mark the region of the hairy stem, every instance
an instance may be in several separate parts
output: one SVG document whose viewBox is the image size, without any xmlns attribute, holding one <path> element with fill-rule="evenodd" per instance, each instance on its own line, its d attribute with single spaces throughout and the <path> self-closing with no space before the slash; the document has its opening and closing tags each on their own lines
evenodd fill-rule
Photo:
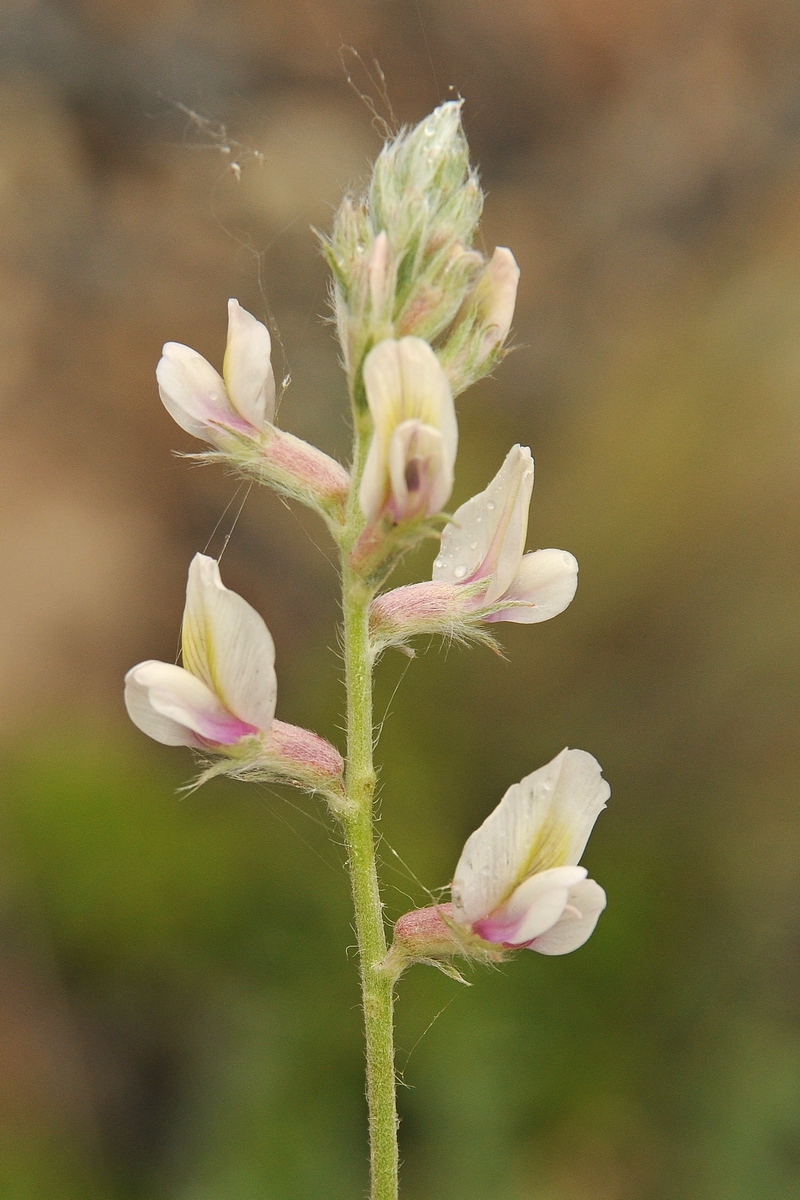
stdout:
<svg viewBox="0 0 800 1200">
<path fill-rule="evenodd" d="M 393 981 L 380 968 L 387 951 L 382 908 L 377 877 L 373 820 L 375 777 L 373 762 L 372 671 L 368 631 L 368 608 L 373 593 L 347 563 L 348 553 L 363 524 L 357 505 L 357 491 L 368 433 L 357 428 L 356 450 L 347 537 L 342 540 L 344 646 L 347 696 L 347 795 L 352 807 L 342 818 L 346 842 L 355 914 L 366 1041 L 366 1087 L 369 1115 L 371 1178 L 371 1200 L 396 1200 L 398 1192 L 398 1162 L 393 1033 Z"/>
</svg>

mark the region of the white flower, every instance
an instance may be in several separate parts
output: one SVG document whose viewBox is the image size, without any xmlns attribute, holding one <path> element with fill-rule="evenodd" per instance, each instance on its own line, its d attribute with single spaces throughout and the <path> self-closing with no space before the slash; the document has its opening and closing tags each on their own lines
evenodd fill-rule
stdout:
<svg viewBox="0 0 800 1200">
<path fill-rule="evenodd" d="M 269 332 L 263 324 L 241 307 L 234 298 L 228 301 L 228 334 L 222 377 L 199 353 L 180 343 L 166 342 L 156 372 L 160 396 L 168 412 L 182 428 L 194 436 L 216 445 L 221 435 L 231 432 L 249 435 L 265 429 L 275 416 L 275 381 L 270 359 L 271 344 Z"/>
<path fill-rule="evenodd" d="M 155 740 L 170 745 L 186 745 L 201 749 L 228 747 L 270 730 L 274 717 L 277 691 L 274 644 L 263 618 L 241 597 L 223 586 L 216 560 L 198 553 L 192 561 L 189 572 L 182 630 L 183 667 L 151 660 L 132 668 L 126 676 L 125 698 L 129 714 L 136 725 Z"/>
<path fill-rule="evenodd" d="M 265 326 L 232 299 L 228 303 L 228 336 L 222 376 L 197 352 L 179 343 L 166 343 L 156 371 L 161 399 L 174 420 L 189 433 L 211 444 L 239 470 L 318 510 L 325 519 L 341 523 L 351 478 L 341 465 L 317 448 L 274 425 L 275 405 L 275 381 L 270 359 L 270 336 Z"/>
<path fill-rule="evenodd" d="M 230 759 L 226 770 L 290 782 L 332 793 L 339 792 L 343 761 L 335 748 L 315 733 L 274 719 L 277 692 L 274 643 L 263 619 L 243 598 L 223 585 L 216 560 L 197 553 L 190 565 L 182 629 L 183 667 L 150 659 L 130 669 L 125 678 L 125 703 L 131 719 L 145 734 L 166 745 L 183 745 Z"/>
<path fill-rule="evenodd" d="M 481 637 L 482 624 L 503 621 L 534 624 L 557 616 L 571 603 L 577 587 L 578 564 L 572 553 L 550 548 L 524 554 L 534 466 L 528 447 L 513 446 L 500 470 L 486 489 L 460 507 L 442 533 L 440 553 L 434 561 L 432 581 L 403 586 L 379 595 L 370 606 L 370 627 L 374 650 L 404 643 L 417 634 L 437 633 L 456 638 Z"/>
<path fill-rule="evenodd" d="M 434 515 L 440 511 L 451 494 L 458 437 L 457 421 L 450 388 L 443 370 L 429 344 L 417 337 L 406 337 L 400 340 L 386 339 L 373 348 L 365 359 L 363 371 L 365 388 L 374 430 L 364 469 L 359 496 L 361 507 L 368 520 L 373 521 L 387 513 L 395 523 Z"/>
<path fill-rule="evenodd" d="M 470 588 L 467 610 L 480 611 L 483 620 L 534 623 L 550 619 L 564 610 L 573 599 L 577 586 L 578 563 L 572 554 L 561 550 L 546 549 L 524 554 L 534 470 L 529 448 L 515 445 L 508 454 L 500 470 L 485 490 L 462 505 L 442 533 L 441 548 L 433 566 L 433 581 L 440 584 L 469 585 L 485 580 L 485 588 Z"/>
<path fill-rule="evenodd" d="M 591 934 L 606 903 L 605 893 L 578 863 L 598 815 L 606 805 L 610 790 L 594 757 L 583 751 L 566 749 L 546 765 L 509 788 L 499 805 L 469 838 L 460 857 L 452 887 L 452 918 L 457 924 L 489 943 L 508 948 L 528 948 L 550 955 L 567 953 L 583 944 Z"/>
</svg>

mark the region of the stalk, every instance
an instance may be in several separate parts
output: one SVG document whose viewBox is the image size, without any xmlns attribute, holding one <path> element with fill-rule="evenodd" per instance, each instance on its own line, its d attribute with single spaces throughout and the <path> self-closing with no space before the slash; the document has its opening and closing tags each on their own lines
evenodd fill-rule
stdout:
<svg viewBox="0 0 800 1200">
<path fill-rule="evenodd" d="M 369 1114 L 371 1200 L 396 1200 L 398 1193 L 398 1158 L 393 1029 L 393 980 L 380 970 L 387 948 L 377 873 L 373 819 L 375 772 L 373 762 L 372 670 L 368 630 L 368 611 L 373 592 L 348 564 L 348 553 L 364 524 L 358 506 L 358 488 L 370 432 L 366 422 L 356 420 L 356 442 L 347 531 L 341 542 L 345 673 L 347 696 L 347 754 L 346 787 L 350 807 L 342 817 L 354 905 L 366 1043 L 366 1091 Z"/>
</svg>

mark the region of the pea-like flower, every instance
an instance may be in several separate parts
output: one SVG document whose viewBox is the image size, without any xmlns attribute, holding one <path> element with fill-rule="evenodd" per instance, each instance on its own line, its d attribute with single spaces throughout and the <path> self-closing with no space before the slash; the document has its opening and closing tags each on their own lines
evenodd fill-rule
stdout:
<svg viewBox="0 0 800 1200">
<path fill-rule="evenodd" d="M 271 359 L 271 342 L 268 329 L 234 299 L 228 301 L 228 333 L 222 375 L 198 352 L 180 343 L 166 342 L 156 371 L 159 393 L 164 406 L 181 428 L 212 445 L 239 469 L 329 516 L 341 517 L 350 477 L 341 465 L 320 450 L 274 425 L 276 389 Z"/>
<path fill-rule="evenodd" d="M 578 563 L 571 553 L 551 548 L 524 554 L 534 473 L 533 459 L 528 448 L 515 444 L 489 486 L 460 507 L 442 533 L 440 553 L 434 561 L 432 582 L 405 586 L 379 596 L 372 604 L 371 623 L 376 646 L 401 643 L 416 634 L 438 632 L 457 637 L 470 637 L 470 629 L 484 622 L 538 623 L 560 614 L 573 599 L 577 586 Z"/>
<path fill-rule="evenodd" d="M 156 373 L 162 403 L 180 427 L 196 437 L 217 444 L 221 435 L 229 431 L 245 434 L 264 431 L 274 417 L 276 387 L 271 361 L 271 340 L 267 328 L 233 299 L 228 300 L 228 333 L 222 376 L 196 351 L 178 342 L 165 343 Z"/>
<path fill-rule="evenodd" d="M 548 955 L 562 955 L 578 948 L 589 938 L 606 903 L 605 891 L 578 864 L 598 815 L 605 807 L 611 791 L 595 758 L 584 751 L 565 749 L 550 762 L 510 787 L 497 807 L 467 840 L 458 863 L 451 889 L 452 902 L 410 912 L 397 921 L 391 961 L 396 969 L 414 960 L 435 960 L 461 954 L 478 958 L 499 957 L 505 950 L 527 948 Z"/>
<path fill-rule="evenodd" d="M 218 770 L 251 777 L 279 779 L 322 791 L 339 790 L 343 762 L 335 748 L 315 733 L 275 720 L 277 690 L 274 642 L 262 617 L 240 596 L 223 585 L 216 560 L 198 553 L 190 565 L 182 629 L 182 666 L 150 660 L 133 667 L 125 677 L 125 701 L 130 718 L 145 734 L 166 745 L 184 745 L 222 759 Z"/>
<path fill-rule="evenodd" d="M 363 371 L 366 394 L 374 429 L 364 468 L 359 496 L 362 510 L 369 521 L 376 521 L 387 514 L 394 524 L 432 516 L 439 513 L 451 494 L 458 439 L 458 428 L 451 391 L 445 374 L 429 344 L 419 338 L 409 336 L 399 340 L 386 339 L 373 348 L 365 359 Z"/>
</svg>

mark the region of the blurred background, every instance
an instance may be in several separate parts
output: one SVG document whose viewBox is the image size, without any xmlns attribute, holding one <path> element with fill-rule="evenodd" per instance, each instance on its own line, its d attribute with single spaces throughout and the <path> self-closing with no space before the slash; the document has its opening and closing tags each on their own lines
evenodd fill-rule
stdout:
<svg viewBox="0 0 800 1200">
<path fill-rule="evenodd" d="M 0 505 L 0 764 L 0 1196 L 28 1200 L 353 1200 L 366 1186 L 361 1034 L 344 857 L 320 808 L 300 795 L 214 782 L 194 796 L 177 793 L 194 771 L 189 752 L 160 749 L 126 723 L 120 679 L 135 661 L 175 656 L 187 564 L 195 550 L 224 551 L 224 579 L 264 613 L 278 646 L 279 716 L 343 741 L 335 575 L 323 528 L 310 516 L 173 455 L 198 448 L 161 409 L 153 376 L 162 341 L 180 340 L 220 363 L 230 294 L 271 324 L 284 389 L 280 423 L 333 453 L 347 455 L 346 399 L 327 311 L 325 271 L 310 226 L 326 229 L 343 187 L 362 183 L 380 143 L 368 104 L 389 117 L 374 58 L 399 121 L 419 120 L 440 100 L 463 94 L 465 126 L 488 193 L 484 248 L 509 244 L 522 267 L 513 356 L 459 402 L 461 437 L 455 504 L 485 486 L 514 440 L 531 444 L 537 465 L 529 544 L 574 551 L 582 583 L 569 611 L 542 627 L 498 626 L 507 657 L 430 645 L 412 662 L 389 654 L 379 670 L 382 869 L 392 919 L 449 880 L 464 839 L 512 783 L 569 744 L 596 754 L 614 790 L 585 858 L 610 904 L 588 946 L 564 960 L 525 954 L 463 987 L 424 967 L 405 977 L 398 1009 L 405 1200 L 792 1200 L 800 1196 L 800 823 L 798 819 L 800 384 L 800 7 L 792 0 L 209 0 L 7 0 L 0 13 Z M 433 548 L 405 566 L 403 579 L 425 578 Z"/>
</svg>

